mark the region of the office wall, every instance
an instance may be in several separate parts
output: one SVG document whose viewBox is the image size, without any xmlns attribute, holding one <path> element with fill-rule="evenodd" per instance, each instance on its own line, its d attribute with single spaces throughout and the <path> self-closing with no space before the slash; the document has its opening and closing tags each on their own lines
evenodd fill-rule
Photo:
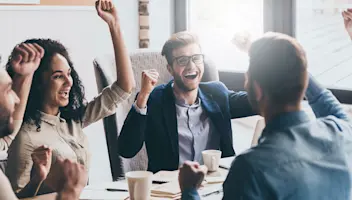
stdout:
<svg viewBox="0 0 352 200">
<path fill-rule="evenodd" d="M 88 100 L 93 98 L 97 94 L 97 90 L 92 62 L 96 56 L 113 53 L 112 45 L 107 25 L 97 16 L 93 7 L 44 7 L 32 6 L 28 7 L 0 6 L 0 54 L 2 57 L 2 65 L 4 64 L 13 47 L 18 43 L 29 38 L 50 38 L 59 40 L 69 49 L 72 59 L 77 70 L 81 77 L 86 89 L 86 95 Z M 150 3 L 150 48 L 157 49 L 161 49 L 162 45 L 169 36 L 174 31 L 174 15 L 173 0 L 152 0 Z M 103 131 L 102 123 L 100 122 L 84 129 L 89 138 L 92 155 L 92 164 L 90 170 L 90 182 L 110 180 L 111 176 L 105 138 Z M 115 0 L 115 4 L 119 12 L 120 18 L 126 45 L 130 52 L 138 48 L 138 0 Z"/>
</svg>

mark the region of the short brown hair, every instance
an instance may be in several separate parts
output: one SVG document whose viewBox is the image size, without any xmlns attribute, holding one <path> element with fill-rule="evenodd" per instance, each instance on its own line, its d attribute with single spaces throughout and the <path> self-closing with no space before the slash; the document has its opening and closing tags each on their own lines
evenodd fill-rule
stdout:
<svg viewBox="0 0 352 200">
<path fill-rule="evenodd" d="M 162 56 L 165 56 L 169 65 L 172 65 L 173 57 L 172 53 L 174 49 L 175 49 L 191 44 L 198 44 L 199 46 L 199 41 L 197 35 L 194 34 L 190 32 L 184 31 L 182 32 L 180 32 L 172 34 L 170 38 L 166 41 L 162 49 Z"/>
<path fill-rule="evenodd" d="M 279 33 L 266 33 L 263 37 L 254 42 L 251 46 L 249 52 L 250 61 L 248 73 L 250 82 L 256 81 L 260 86 L 265 94 L 268 96 L 271 103 L 278 106 L 290 105 L 295 104 L 300 102 L 307 83 L 307 61 L 305 52 L 300 44 L 292 37 Z"/>
</svg>

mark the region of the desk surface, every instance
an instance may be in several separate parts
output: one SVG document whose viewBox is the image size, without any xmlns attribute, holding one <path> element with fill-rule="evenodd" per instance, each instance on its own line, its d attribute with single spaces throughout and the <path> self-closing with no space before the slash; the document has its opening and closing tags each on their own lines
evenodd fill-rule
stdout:
<svg viewBox="0 0 352 200">
<path fill-rule="evenodd" d="M 51 194 L 50 194 L 38 196 L 34 198 L 30 198 L 22 199 L 23 200 L 56 200 L 56 198 L 57 194 L 55 193 Z M 222 198 L 222 193 L 218 194 L 211 195 L 207 197 L 203 197 L 202 200 L 218 200 Z M 106 199 L 103 196 L 99 199 Z M 87 200 L 95 200 L 93 199 L 84 199 Z"/>
<path fill-rule="evenodd" d="M 128 192 L 110 192 L 105 189 L 111 187 L 116 187 L 116 185 L 119 185 L 118 188 L 127 188 L 126 180 L 120 180 L 122 181 L 104 183 L 104 182 L 87 186 L 84 190 L 81 195 L 81 200 L 103 200 L 101 199 L 108 200 L 125 200 L 128 196 Z M 204 190 L 200 189 L 200 194 L 207 194 L 217 191 L 222 188 L 222 183 L 218 183 L 212 184 L 209 183 L 205 185 Z M 23 200 L 55 200 L 57 195 L 55 192 L 51 194 L 43 195 L 32 198 L 21 199 Z M 224 193 L 220 192 L 219 193 L 215 193 L 205 197 L 202 197 L 203 200 L 214 200 L 221 199 Z M 219 168 L 219 170 L 216 174 L 212 173 L 208 173 L 207 177 L 213 178 L 211 177 L 217 176 L 226 177 L 227 175 L 227 170 Z M 232 158 L 224 158 L 220 161 L 227 161 L 224 163 L 231 163 Z M 151 200 L 160 200 L 163 198 L 156 198 L 152 197 Z"/>
<path fill-rule="evenodd" d="M 103 200 L 101 199 L 108 200 L 125 200 L 128 196 L 128 192 L 115 192 L 107 191 L 106 188 L 122 188 L 124 189 L 128 187 L 125 179 L 120 181 L 95 184 L 90 185 L 86 187 L 83 191 L 81 195 L 81 200 Z M 222 189 L 222 183 L 206 183 L 203 188 L 198 191 L 200 195 L 209 195 L 207 196 L 202 196 L 202 200 L 210 200 L 221 199 L 223 195 L 221 191 Z M 22 200 L 55 200 L 57 195 L 58 194 L 54 193 L 50 194 L 34 197 L 36 198 L 27 198 Z M 222 177 L 226 177 L 228 170 L 220 168 L 218 172 L 208 173 L 206 180 L 210 181 L 214 176 L 217 177 L 220 175 Z M 151 197 L 151 200 L 161 200 L 166 198 L 159 198 Z M 152 184 L 155 186 L 159 186 L 159 184 Z M 178 188 L 178 183 L 177 186 Z"/>
<path fill-rule="evenodd" d="M 50 194 L 38 196 L 34 198 L 30 198 L 22 199 L 23 200 L 56 200 L 56 198 L 57 194 L 55 193 L 51 194 Z M 203 197 L 202 200 L 218 200 L 222 198 L 222 193 L 218 194 L 211 195 L 207 197 Z M 102 195 L 101 199 L 105 199 Z M 86 199 L 84 200 L 88 200 L 90 199 Z M 91 199 L 89 200 L 93 200 L 95 199 Z"/>
</svg>

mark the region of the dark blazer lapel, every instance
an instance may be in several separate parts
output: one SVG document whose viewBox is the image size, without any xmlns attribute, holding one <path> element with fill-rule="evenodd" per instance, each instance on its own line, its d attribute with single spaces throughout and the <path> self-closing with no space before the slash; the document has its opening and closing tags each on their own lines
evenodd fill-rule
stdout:
<svg viewBox="0 0 352 200">
<path fill-rule="evenodd" d="M 220 108 L 216 101 L 214 101 L 212 95 L 210 94 L 205 94 L 199 87 L 199 91 L 198 93 L 201 100 L 202 107 L 205 109 L 208 114 L 214 125 L 216 127 L 220 134 L 223 132 L 222 129 L 222 124 L 224 121 L 225 120 Z"/>
<path fill-rule="evenodd" d="M 216 115 L 216 117 L 220 117 L 223 118 L 223 116 L 220 108 L 216 101 L 214 101 L 212 95 L 210 94 L 206 94 L 199 88 L 198 94 L 200 99 L 201 99 L 202 105 L 205 110 L 211 115 Z"/>
<path fill-rule="evenodd" d="M 224 115 L 221 110 L 219 105 L 218 104 L 213 98 L 211 94 L 205 94 L 200 88 L 199 90 L 199 96 L 201 100 L 203 108 L 204 108 L 209 115 L 210 118 L 217 132 L 220 136 L 220 150 L 223 151 L 222 156 L 223 157 L 231 156 L 235 154 L 234 153 L 232 145 L 232 135 L 228 135 L 229 131 L 228 129 L 227 122 L 229 118 L 225 119 Z M 232 134 L 231 132 L 230 130 L 230 134 Z"/>
<path fill-rule="evenodd" d="M 167 129 L 167 134 L 168 134 L 174 155 L 177 156 L 177 161 L 179 158 L 179 149 L 178 140 L 177 121 L 176 112 L 175 99 L 172 88 L 172 86 L 173 80 L 166 85 L 166 86 L 165 90 L 163 94 L 163 101 L 161 107 L 162 105 L 163 114 L 165 121 Z"/>
</svg>

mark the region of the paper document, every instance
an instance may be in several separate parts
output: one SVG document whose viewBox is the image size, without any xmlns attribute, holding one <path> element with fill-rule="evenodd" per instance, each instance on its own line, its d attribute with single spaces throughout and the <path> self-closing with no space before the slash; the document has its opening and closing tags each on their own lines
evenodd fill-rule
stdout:
<svg viewBox="0 0 352 200">
<path fill-rule="evenodd" d="M 211 183 L 209 184 L 218 183 L 223 183 L 226 179 L 228 172 L 228 170 L 226 169 L 219 168 L 218 171 L 214 172 L 208 172 L 208 173 L 205 178 L 206 183 Z"/>
<path fill-rule="evenodd" d="M 174 170 L 176 171 L 160 171 L 154 174 L 153 177 L 153 181 L 156 182 L 165 183 L 173 181 L 177 181 L 178 179 L 179 170 Z"/>
<path fill-rule="evenodd" d="M 235 156 L 231 156 L 233 157 L 229 157 L 220 159 L 219 166 L 226 169 L 230 169 L 231 167 L 232 161 L 234 160 Z"/>
<path fill-rule="evenodd" d="M 181 193 L 181 189 L 180 189 L 178 181 L 174 181 L 172 182 L 166 183 L 158 185 L 153 186 L 152 191 L 152 195 L 155 194 L 157 194 L 176 195 Z"/>
</svg>

